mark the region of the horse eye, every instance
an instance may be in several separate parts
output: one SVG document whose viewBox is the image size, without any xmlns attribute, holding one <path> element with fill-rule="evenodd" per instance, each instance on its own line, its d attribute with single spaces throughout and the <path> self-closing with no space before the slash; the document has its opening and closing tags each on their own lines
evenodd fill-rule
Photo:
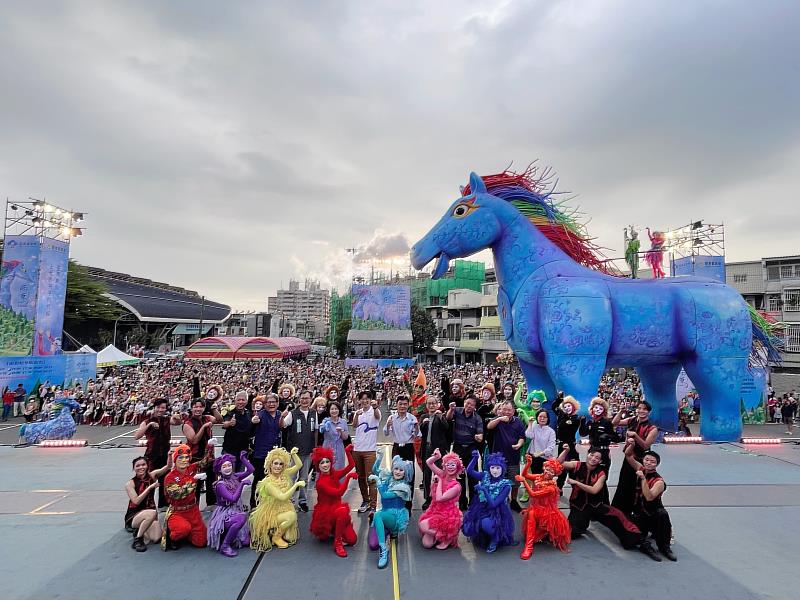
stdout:
<svg viewBox="0 0 800 600">
<path fill-rule="evenodd" d="M 465 205 L 461 204 L 456 207 L 453 212 L 454 216 L 464 216 L 467 212 L 468 209 Z"/>
</svg>

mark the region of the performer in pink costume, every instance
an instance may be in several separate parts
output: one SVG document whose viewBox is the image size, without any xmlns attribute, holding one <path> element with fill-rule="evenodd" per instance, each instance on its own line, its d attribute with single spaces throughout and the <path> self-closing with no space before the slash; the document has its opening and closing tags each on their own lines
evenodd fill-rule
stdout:
<svg viewBox="0 0 800 600">
<path fill-rule="evenodd" d="M 651 266 L 653 273 L 653 278 L 657 279 L 665 277 L 665 272 L 663 268 L 663 262 L 664 246 L 666 241 L 665 234 L 660 231 L 651 231 L 648 227 L 646 229 L 651 242 L 651 248 L 645 253 L 645 261 Z"/>
<path fill-rule="evenodd" d="M 418 525 L 424 547 L 430 548 L 435 545 L 438 549 L 443 550 L 449 547 L 458 547 L 458 537 L 462 522 L 462 515 L 458 505 L 461 489 L 458 479 L 464 468 L 461 460 L 455 452 L 449 452 L 442 458 L 442 469 L 435 464 L 442 456 L 438 447 L 426 461 L 433 474 L 431 485 L 431 505 L 420 517 Z"/>
</svg>

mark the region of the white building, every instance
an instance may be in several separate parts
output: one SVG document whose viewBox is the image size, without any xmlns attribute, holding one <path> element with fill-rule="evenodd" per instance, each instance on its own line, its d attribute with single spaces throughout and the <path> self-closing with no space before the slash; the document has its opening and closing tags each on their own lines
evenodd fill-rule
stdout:
<svg viewBox="0 0 800 600">
<path fill-rule="evenodd" d="M 276 296 L 268 297 L 268 312 L 273 315 L 272 321 L 273 335 L 278 335 L 298 337 L 312 343 L 324 343 L 326 338 L 330 315 L 330 295 L 328 290 L 322 289 L 318 281 L 305 280 L 303 289 L 300 289 L 300 281 L 290 280 L 288 290 L 278 290 Z"/>
</svg>

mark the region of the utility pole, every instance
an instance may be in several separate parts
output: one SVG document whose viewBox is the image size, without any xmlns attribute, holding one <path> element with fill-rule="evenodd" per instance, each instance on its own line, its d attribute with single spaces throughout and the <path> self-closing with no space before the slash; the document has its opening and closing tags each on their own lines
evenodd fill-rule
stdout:
<svg viewBox="0 0 800 600">
<path fill-rule="evenodd" d="M 205 297 L 201 295 L 201 307 L 200 318 L 199 323 L 198 340 L 202 338 L 203 332 L 204 311 L 205 303 Z"/>
</svg>

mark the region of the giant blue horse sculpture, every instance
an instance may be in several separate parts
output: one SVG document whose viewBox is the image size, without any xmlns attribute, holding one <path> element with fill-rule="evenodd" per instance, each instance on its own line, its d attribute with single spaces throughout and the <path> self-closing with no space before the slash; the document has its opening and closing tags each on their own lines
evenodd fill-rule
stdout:
<svg viewBox="0 0 800 600">
<path fill-rule="evenodd" d="M 417 270 L 438 257 L 432 278 L 444 276 L 451 258 L 468 256 L 488 247 L 492 249 L 499 287 L 498 310 L 507 341 L 518 359 L 530 389 L 543 389 L 551 400 L 558 389 L 579 399 L 585 412 L 605 370 L 614 366 L 634 366 L 639 374 L 646 397 L 653 407 L 651 418 L 659 427 L 671 432 L 677 429 L 676 379 L 683 366 L 700 394 L 702 405 L 701 435 L 707 440 L 734 441 L 741 436 L 740 388 L 751 351 L 753 332 L 747 304 L 735 289 L 714 280 L 692 277 L 645 280 L 622 278 L 596 270 L 603 267 L 586 236 L 575 231 L 569 215 L 550 199 L 541 179 L 535 182 L 531 170 L 521 175 L 508 172 L 487 177 L 488 187 L 476 173 L 470 175 L 470 184 L 439 221 L 411 250 L 411 262 Z"/>
</svg>

